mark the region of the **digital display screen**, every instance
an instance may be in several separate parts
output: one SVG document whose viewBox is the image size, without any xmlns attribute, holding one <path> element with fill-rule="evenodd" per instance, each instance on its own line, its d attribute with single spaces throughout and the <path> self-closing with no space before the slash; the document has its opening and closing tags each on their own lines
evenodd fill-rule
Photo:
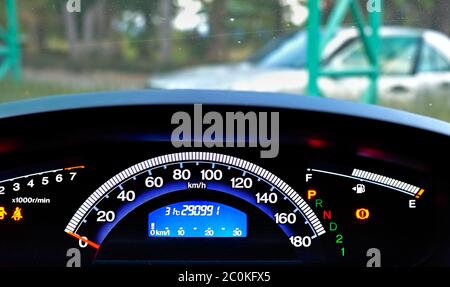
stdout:
<svg viewBox="0 0 450 287">
<path fill-rule="evenodd" d="M 232 207 L 219 203 L 208 201 L 188 201 L 171 204 L 160 208 L 148 214 L 148 237 L 242 237 L 247 237 L 247 215 L 244 213 Z"/>
</svg>

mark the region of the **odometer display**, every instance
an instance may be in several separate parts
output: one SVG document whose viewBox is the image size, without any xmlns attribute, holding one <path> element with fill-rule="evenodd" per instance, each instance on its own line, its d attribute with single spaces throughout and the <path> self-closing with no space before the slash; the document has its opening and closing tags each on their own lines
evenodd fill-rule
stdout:
<svg viewBox="0 0 450 287">
<path fill-rule="evenodd" d="M 247 218 L 246 214 L 232 207 L 214 202 L 206 201 L 190 201 L 186 202 L 181 202 L 160 208 L 150 213 L 148 221 L 149 237 L 204 237 L 208 238 L 219 237 L 246 237 L 247 233 Z"/>
</svg>

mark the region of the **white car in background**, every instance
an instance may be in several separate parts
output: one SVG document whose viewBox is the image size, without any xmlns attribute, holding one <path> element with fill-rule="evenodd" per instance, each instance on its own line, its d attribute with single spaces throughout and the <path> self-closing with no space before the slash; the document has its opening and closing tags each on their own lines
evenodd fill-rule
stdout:
<svg viewBox="0 0 450 287">
<path fill-rule="evenodd" d="M 151 77 L 148 82 L 149 88 L 166 89 L 204 89 L 285 92 L 302 94 L 306 93 L 308 81 L 308 73 L 306 68 L 307 50 L 307 35 L 305 31 L 300 31 L 283 38 L 271 42 L 244 62 L 229 64 L 200 66 Z M 382 27 L 380 31 L 381 40 L 380 49 L 380 58 L 381 74 L 379 82 L 379 89 L 380 99 L 384 102 L 398 102 L 405 103 L 415 101 L 422 97 L 444 97 L 450 95 L 450 39 L 442 33 L 430 30 L 399 27 Z M 365 55 L 362 43 L 358 37 L 358 32 L 353 28 L 345 28 L 338 31 L 325 48 L 322 61 L 324 69 L 343 70 L 368 67 L 369 63 Z M 366 77 L 335 78 L 323 77 L 319 81 L 319 85 L 324 96 L 343 99 L 357 100 L 364 94 L 369 82 Z"/>
</svg>

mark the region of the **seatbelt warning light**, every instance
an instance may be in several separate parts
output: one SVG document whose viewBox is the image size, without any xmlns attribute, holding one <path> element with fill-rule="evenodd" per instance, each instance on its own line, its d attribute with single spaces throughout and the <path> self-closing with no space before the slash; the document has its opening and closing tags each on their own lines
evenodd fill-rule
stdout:
<svg viewBox="0 0 450 287">
<path fill-rule="evenodd" d="M 7 212 L 6 212 L 4 207 L 2 205 L 0 208 L 0 220 L 4 220 L 6 215 L 7 215 Z"/>
<path fill-rule="evenodd" d="M 11 219 L 12 219 L 17 222 L 18 221 L 22 220 L 23 219 L 22 212 L 21 208 L 17 207 L 16 207 L 12 216 L 11 215 Z"/>
</svg>

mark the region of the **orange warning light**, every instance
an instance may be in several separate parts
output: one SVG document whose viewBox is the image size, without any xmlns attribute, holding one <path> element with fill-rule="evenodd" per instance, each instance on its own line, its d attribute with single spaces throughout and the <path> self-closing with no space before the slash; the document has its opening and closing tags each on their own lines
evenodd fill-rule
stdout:
<svg viewBox="0 0 450 287">
<path fill-rule="evenodd" d="M 356 210 L 355 215 L 357 219 L 362 220 L 366 220 L 370 217 L 370 213 L 368 209 L 364 208 L 360 208 Z"/>
<path fill-rule="evenodd" d="M 16 207 L 13 214 L 11 218 L 15 221 L 19 221 L 23 219 L 21 208 L 17 207 Z"/>
<path fill-rule="evenodd" d="M 314 198 L 317 194 L 317 191 L 313 189 L 309 189 L 307 192 L 307 199 L 310 200 Z"/>
<path fill-rule="evenodd" d="M 4 207 L 2 205 L 0 208 L 0 220 L 4 220 L 6 215 L 7 215 L 7 212 L 6 212 Z"/>
</svg>

